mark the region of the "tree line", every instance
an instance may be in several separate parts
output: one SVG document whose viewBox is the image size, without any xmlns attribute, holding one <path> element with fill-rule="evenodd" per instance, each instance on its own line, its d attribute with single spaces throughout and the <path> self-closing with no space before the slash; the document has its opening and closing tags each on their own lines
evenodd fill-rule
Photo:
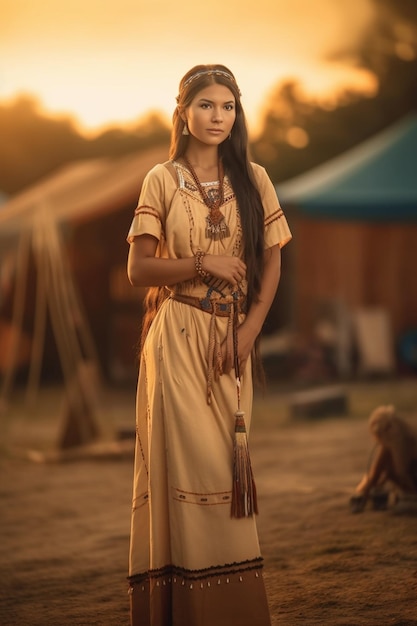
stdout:
<svg viewBox="0 0 417 626">
<path fill-rule="evenodd" d="M 329 159 L 373 135 L 413 110 L 417 110 L 417 3 L 413 0 L 373 0 L 377 10 L 377 16 L 357 50 L 338 51 L 340 58 L 355 55 L 356 64 L 371 71 L 376 78 L 378 88 L 372 97 L 350 90 L 343 91 L 332 106 L 305 95 L 297 81 L 287 81 L 278 85 L 266 104 L 259 134 L 250 144 L 253 159 L 265 166 L 275 182 L 281 182 Z M 113 127 L 92 138 L 80 133 L 71 117 L 52 118 L 43 113 L 39 103 L 31 96 L 22 96 L 13 103 L 0 105 L 0 189 L 8 194 L 14 194 L 70 161 L 93 158 L 117 156 L 169 143 L 170 130 L 164 118 L 153 112 L 129 127 Z"/>
</svg>

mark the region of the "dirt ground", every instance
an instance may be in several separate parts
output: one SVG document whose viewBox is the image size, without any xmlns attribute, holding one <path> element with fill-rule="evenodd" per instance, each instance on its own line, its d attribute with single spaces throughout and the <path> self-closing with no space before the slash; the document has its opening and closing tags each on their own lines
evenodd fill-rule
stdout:
<svg viewBox="0 0 417 626">
<path fill-rule="evenodd" d="M 395 403 L 402 414 L 417 421 L 417 378 L 344 385 L 349 413 L 318 418 L 302 418 L 291 416 L 292 391 L 277 388 L 256 397 L 251 442 L 252 458 L 259 495 L 260 512 L 258 526 L 265 562 L 265 576 L 274 626 L 390 626 L 417 626 L 417 516 L 394 514 L 391 504 L 387 511 L 373 511 L 370 507 L 356 516 L 349 511 L 349 498 L 366 467 L 373 446 L 367 428 L 368 413 L 379 404 Z M 9 409 L 0 415 L 1 431 L 0 468 L 0 622 L 1 626 L 128 626 L 127 566 L 132 472 L 132 452 L 80 458 L 69 462 L 43 463 L 29 459 L 29 451 L 53 451 L 59 432 L 60 389 L 43 390 L 36 407 L 28 410 L 20 393 L 14 394 Z M 106 391 L 100 416 L 103 440 L 112 440 L 115 432 L 132 425 L 134 418 L 134 390 Z"/>
</svg>

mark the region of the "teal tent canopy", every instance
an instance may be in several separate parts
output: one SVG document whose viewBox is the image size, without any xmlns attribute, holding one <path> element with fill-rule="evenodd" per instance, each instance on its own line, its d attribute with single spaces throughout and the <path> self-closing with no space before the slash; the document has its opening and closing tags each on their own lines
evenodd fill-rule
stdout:
<svg viewBox="0 0 417 626">
<path fill-rule="evenodd" d="M 303 214 L 314 218 L 378 221 L 417 221 L 417 113 L 413 113 L 377 135 L 332 160 L 286 182 L 277 186 L 277 192 L 283 207 L 294 206 Z"/>
</svg>

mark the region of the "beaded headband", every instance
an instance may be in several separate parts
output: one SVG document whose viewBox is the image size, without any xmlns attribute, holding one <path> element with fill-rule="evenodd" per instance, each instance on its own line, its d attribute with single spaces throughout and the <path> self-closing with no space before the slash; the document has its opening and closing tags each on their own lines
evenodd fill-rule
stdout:
<svg viewBox="0 0 417 626">
<path fill-rule="evenodd" d="M 219 76 L 223 76 L 231 81 L 237 85 L 235 78 L 229 73 L 225 71 L 221 70 L 200 70 L 194 74 L 189 77 L 183 84 L 182 89 L 186 88 L 189 84 L 198 78 L 205 75 L 209 76 L 212 75 Z"/>
</svg>

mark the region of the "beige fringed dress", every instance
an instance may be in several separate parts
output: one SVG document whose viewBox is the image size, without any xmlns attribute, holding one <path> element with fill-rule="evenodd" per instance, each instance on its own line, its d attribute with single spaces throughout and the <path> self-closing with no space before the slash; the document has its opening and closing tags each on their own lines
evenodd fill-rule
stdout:
<svg viewBox="0 0 417 626">
<path fill-rule="evenodd" d="M 163 304 L 151 326 L 142 354 L 137 392 L 137 429 L 129 574 L 132 625 L 140 626 L 268 626 L 270 621 L 262 574 L 262 560 L 258 540 L 255 517 L 231 518 L 232 468 L 236 382 L 234 371 L 212 379 L 210 403 L 207 402 L 208 376 L 207 354 L 213 317 L 205 311 L 169 297 Z M 226 175 L 224 182 L 224 200 L 221 208 L 231 235 L 217 240 L 206 237 L 206 219 L 208 211 L 188 170 L 181 163 L 169 162 L 154 167 L 146 177 L 127 241 L 141 234 L 151 234 L 159 240 L 158 255 L 171 258 L 190 257 L 200 250 L 210 254 L 242 255 L 242 235 L 236 199 Z M 265 246 L 283 245 L 292 238 L 273 186 L 264 169 L 253 164 L 265 211 Z M 232 287 L 226 283 L 212 287 L 196 279 L 169 287 L 171 292 L 206 299 L 228 298 Z M 242 376 L 241 405 L 249 431 L 252 402 L 251 368 L 249 362 Z M 216 316 L 214 321 L 216 341 L 221 342 L 227 335 L 228 317 Z M 207 193 L 216 192 L 219 183 L 205 183 Z"/>
</svg>

